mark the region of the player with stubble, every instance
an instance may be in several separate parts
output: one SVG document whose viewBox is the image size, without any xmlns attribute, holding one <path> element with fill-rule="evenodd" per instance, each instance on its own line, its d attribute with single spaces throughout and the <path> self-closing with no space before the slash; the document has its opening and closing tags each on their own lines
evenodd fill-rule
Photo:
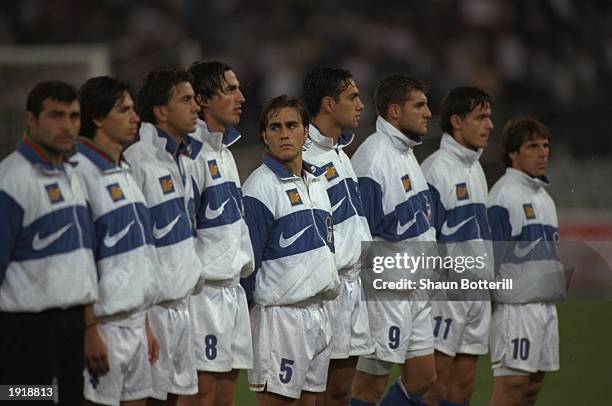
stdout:
<svg viewBox="0 0 612 406">
<path fill-rule="evenodd" d="M 374 242 L 380 240 L 392 243 L 411 242 L 435 242 L 435 230 L 432 225 L 431 196 L 428 186 L 413 152 L 413 148 L 419 145 L 426 134 L 431 113 L 428 107 L 426 94 L 428 87 L 418 80 L 407 75 L 398 74 L 387 76 L 377 85 L 375 99 L 377 112 L 376 131 L 363 142 L 351 159 L 359 184 L 364 210 Z M 435 380 L 431 310 L 429 300 L 417 291 L 403 291 L 400 300 L 389 300 L 388 293 L 383 290 L 365 289 L 372 334 L 375 344 L 375 354 L 360 357 L 353 383 L 352 405 L 375 405 L 383 395 L 392 365 L 399 364 L 402 376 L 389 388 L 380 405 L 423 405 L 422 395 L 429 389 Z M 419 244 L 414 244 L 412 255 L 420 255 Z M 409 250 L 413 247 L 402 244 Z"/>
<path fill-rule="evenodd" d="M 363 299 L 360 272 L 361 242 L 372 240 L 364 212 L 356 176 L 348 156 L 343 150 L 352 142 L 364 107 L 360 97 L 359 90 L 349 71 L 333 67 L 319 67 L 312 70 L 306 75 L 303 84 L 306 105 L 312 118 L 309 128 L 309 140 L 306 144 L 303 153 L 304 159 L 324 169 L 328 196 L 332 205 L 336 254 L 336 264 L 341 283 L 339 297 L 326 303 L 332 326 L 332 350 L 326 390 L 323 405 L 346 405 L 350 398 L 350 391 L 358 356 L 372 353 L 374 348 L 371 336 L 366 303 Z"/>
<path fill-rule="evenodd" d="M 0 163 L 0 311 L 0 385 L 56 385 L 51 398 L 63 405 L 83 404 L 84 331 L 92 322 L 85 313 L 97 299 L 97 277 L 93 249 L 93 225 L 84 188 L 68 157 L 72 154 L 80 126 L 80 109 L 76 90 L 69 84 L 57 80 L 37 84 L 28 94 L 26 106 L 26 131 L 16 150 Z M 46 404 L 57 403 L 50 399 Z"/>
</svg>

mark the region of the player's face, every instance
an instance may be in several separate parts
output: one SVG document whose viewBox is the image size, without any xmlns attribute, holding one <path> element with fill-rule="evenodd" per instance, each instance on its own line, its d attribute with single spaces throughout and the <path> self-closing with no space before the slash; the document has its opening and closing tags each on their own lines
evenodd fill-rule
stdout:
<svg viewBox="0 0 612 406">
<path fill-rule="evenodd" d="M 182 136 L 195 131 L 197 123 L 197 114 L 200 109 L 195 100 L 195 94 L 190 82 L 181 82 L 175 86 L 171 92 L 170 98 L 167 106 L 162 106 L 165 110 L 165 117 L 166 125 L 175 135 Z"/>
<path fill-rule="evenodd" d="M 202 102 L 203 109 L 208 127 L 214 131 L 223 131 L 226 126 L 234 126 L 239 123 L 242 112 L 242 106 L 246 100 L 240 89 L 240 84 L 235 74 L 231 69 L 224 73 L 224 77 L 221 83 L 221 87 L 217 93 L 209 99 Z"/>
<path fill-rule="evenodd" d="M 124 147 L 132 143 L 138 130 L 139 117 L 134 109 L 134 103 L 129 93 L 125 92 L 117 101 L 107 116 L 100 120 L 95 120 L 101 131 L 113 142 L 118 144 Z"/>
<path fill-rule="evenodd" d="M 512 161 L 512 167 L 530 175 L 534 177 L 539 177 L 544 176 L 548 165 L 549 151 L 549 139 L 542 137 L 525 140 L 518 151 L 509 154 Z"/>
<path fill-rule="evenodd" d="M 400 111 L 398 123 L 400 131 L 404 133 L 414 133 L 422 136 L 426 135 L 428 127 L 428 121 L 431 117 L 431 112 L 428 107 L 427 102 L 428 100 L 425 94 L 419 90 L 414 90 L 409 92 L 407 98 L 400 107 Z"/>
<path fill-rule="evenodd" d="M 270 112 L 268 116 L 268 122 L 265 130 L 262 135 L 270 153 L 282 161 L 290 165 L 297 159 L 301 158 L 302 148 L 307 137 L 307 131 L 303 124 L 298 111 L 294 108 L 289 107 L 285 107 L 278 110 Z"/>
<path fill-rule="evenodd" d="M 333 100 L 332 118 L 341 129 L 351 131 L 357 129 L 360 119 L 360 115 L 364 108 L 364 105 L 359 96 L 359 90 L 353 80 L 351 79 L 347 88 L 339 94 L 338 101 Z"/>
<path fill-rule="evenodd" d="M 494 126 L 491 119 L 491 108 L 490 104 L 486 103 L 476 107 L 463 117 L 453 116 L 458 118 L 455 123 L 459 128 L 455 128 L 455 137 L 459 143 L 472 150 L 476 150 L 487 146 L 490 133 Z"/>
<path fill-rule="evenodd" d="M 59 155 L 69 153 L 73 151 L 75 143 L 80 127 L 80 106 L 78 100 L 70 102 L 63 102 L 48 98 L 43 101 L 41 111 L 37 117 L 30 112 L 27 113 L 28 124 L 28 128 L 34 141 L 42 145 L 48 149 L 50 153 Z"/>
</svg>

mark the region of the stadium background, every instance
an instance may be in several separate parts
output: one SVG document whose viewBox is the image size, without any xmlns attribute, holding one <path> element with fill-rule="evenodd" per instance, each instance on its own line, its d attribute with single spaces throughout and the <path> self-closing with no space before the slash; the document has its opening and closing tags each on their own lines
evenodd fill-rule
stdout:
<svg viewBox="0 0 612 406">
<path fill-rule="evenodd" d="M 228 62 L 239 76 L 247 102 L 240 126 L 243 138 L 233 150 L 243 179 L 258 165 L 262 150 L 258 133 L 258 116 L 263 102 L 280 93 L 301 96 L 301 80 L 308 69 L 319 64 L 338 65 L 352 70 L 366 106 L 356 140 L 349 153 L 372 131 L 376 115 L 372 98 L 376 83 L 386 73 L 407 72 L 431 84 L 430 107 L 434 115 L 426 142 L 415 151 L 420 161 L 438 147 L 440 132 L 436 124 L 441 97 L 455 85 L 468 84 L 482 87 L 494 97 L 493 115 L 496 127 L 482 160 L 490 185 L 503 173 L 500 157 L 500 132 L 505 120 L 514 115 L 532 115 L 548 125 L 553 135 L 549 190 L 558 205 L 563 240 L 605 241 L 599 252 L 584 256 L 573 283 L 571 300 L 559 306 L 561 335 L 561 371 L 548 376 L 539 405 L 609 405 L 612 355 L 612 271 L 612 186 L 612 107 L 609 99 L 612 88 L 612 2 L 601 0 L 480 0 L 380 1 L 236 0 L 159 0 L 155 1 L 121 0 L 4 0 L 0 6 L 0 159 L 12 151 L 23 130 L 26 94 L 36 82 L 52 78 L 65 80 L 79 87 L 90 75 L 109 74 L 136 84 L 150 68 L 174 65 L 188 66 L 193 60 L 217 58 Z M 492 389 L 488 359 L 482 357 L 473 405 L 486 405 Z M 242 377 L 237 404 L 254 403 Z"/>
</svg>

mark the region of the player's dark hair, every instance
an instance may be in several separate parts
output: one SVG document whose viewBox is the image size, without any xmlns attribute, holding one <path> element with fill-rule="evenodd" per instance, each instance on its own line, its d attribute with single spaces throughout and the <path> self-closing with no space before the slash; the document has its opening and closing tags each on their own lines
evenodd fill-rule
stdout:
<svg viewBox="0 0 612 406">
<path fill-rule="evenodd" d="M 410 92 L 417 90 L 427 94 L 429 86 L 415 78 L 404 74 L 393 74 L 386 77 L 379 82 L 376 88 L 374 97 L 377 114 L 386 119 L 387 117 L 388 109 L 391 104 L 401 104 L 408 99 Z"/>
<path fill-rule="evenodd" d="M 81 87 L 79 91 L 79 99 L 81 107 L 81 127 L 80 132 L 82 136 L 89 138 L 93 138 L 97 128 L 94 119 L 102 119 L 108 115 L 117 102 L 121 102 L 127 93 L 134 101 L 135 97 L 133 88 L 128 84 L 117 79 L 106 76 L 99 76 L 87 80 Z"/>
<path fill-rule="evenodd" d="M 544 138 L 550 141 L 551 135 L 547 127 L 542 123 L 532 117 L 527 116 L 523 117 L 515 117 L 508 120 L 502 130 L 502 140 L 503 154 L 502 158 L 506 167 L 512 167 L 512 162 L 509 156 L 510 153 L 519 151 L 520 147 L 526 142 L 537 139 Z"/>
<path fill-rule="evenodd" d="M 26 111 L 31 113 L 36 117 L 38 117 L 41 111 L 44 100 L 49 99 L 61 102 L 68 103 L 72 102 L 78 98 L 76 89 L 69 84 L 61 81 L 46 81 L 37 84 L 29 93 L 27 97 L 26 107 Z"/>
<path fill-rule="evenodd" d="M 194 62 L 190 67 L 188 71 L 193 77 L 193 84 L 196 95 L 200 95 L 202 99 L 206 100 L 219 93 L 222 93 L 225 81 L 225 72 L 233 69 L 226 63 L 218 61 L 207 61 L 205 62 Z"/>
<path fill-rule="evenodd" d="M 277 114 L 280 109 L 285 108 L 292 108 L 296 110 L 305 129 L 307 129 L 310 121 L 310 117 L 304 103 L 297 98 L 285 95 L 280 95 L 270 100 L 264 107 L 260 116 L 260 134 L 262 134 L 266 129 L 270 119 Z M 263 142 L 263 134 L 261 138 Z"/>
<path fill-rule="evenodd" d="M 142 121 L 156 124 L 156 120 L 154 112 L 154 107 L 167 105 L 171 97 L 172 92 L 178 84 L 185 82 L 192 84 L 192 77 L 188 72 L 181 68 L 169 68 L 167 69 L 155 69 L 150 71 L 144 79 L 138 92 L 137 101 L 140 116 Z"/>
<path fill-rule="evenodd" d="M 492 106 L 492 97 L 482 89 L 477 87 L 465 86 L 461 86 L 453 89 L 444 97 L 441 104 L 440 127 L 443 131 L 453 136 L 453 129 L 450 120 L 451 116 L 457 115 L 463 118 L 474 109 L 479 107 L 483 107 L 487 105 Z"/>
<path fill-rule="evenodd" d="M 352 75 L 350 71 L 340 68 L 325 66 L 317 67 L 308 72 L 303 82 L 304 98 L 305 104 L 309 114 L 313 117 L 319 114 L 322 101 L 324 97 L 330 97 L 337 101 L 339 100 L 339 95 L 350 86 Z"/>
</svg>

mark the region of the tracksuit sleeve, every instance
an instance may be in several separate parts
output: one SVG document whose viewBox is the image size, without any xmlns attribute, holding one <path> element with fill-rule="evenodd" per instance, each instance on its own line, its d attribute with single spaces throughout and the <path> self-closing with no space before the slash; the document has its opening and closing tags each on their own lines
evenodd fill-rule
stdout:
<svg viewBox="0 0 612 406">
<path fill-rule="evenodd" d="M 383 226 L 384 214 L 382 204 L 382 186 L 374 180 L 368 177 L 360 177 L 358 180 L 359 188 L 363 205 L 364 213 L 369 225 L 370 231 L 373 236 L 380 235 L 383 230 Z"/>
<path fill-rule="evenodd" d="M 261 266 L 263 255 L 269 235 L 273 226 L 274 220 L 274 216 L 270 211 L 262 202 L 255 198 L 250 196 L 245 196 L 243 201 L 245 210 L 245 220 L 248 228 L 254 256 L 254 272 L 247 277 L 241 279 L 241 283 L 246 293 L 249 304 L 252 302 L 252 298 L 255 286 L 255 277 Z"/>
<path fill-rule="evenodd" d="M 7 193 L 0 190 L 0 223 L 3 225 L 0 228 L 0 286 L 3 283 L 9 263 L 10 263 L 17 239 L 21 229 L 24 215 L 24 209 Z"/>
</svg>

